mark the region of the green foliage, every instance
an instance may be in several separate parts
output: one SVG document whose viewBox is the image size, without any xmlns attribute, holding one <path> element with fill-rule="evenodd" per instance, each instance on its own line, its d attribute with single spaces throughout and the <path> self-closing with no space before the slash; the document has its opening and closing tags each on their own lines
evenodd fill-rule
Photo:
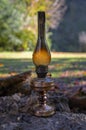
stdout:
<svg viewBox="0 0 86 130">
<path fill-rule="evenodd" d="M 21 42 L 21 41 L 16 35 L 17 31 L 18 33 L 20 29 L 20 25 L 22 25 L 22 19 L 23 21 L 22 17 L 21 12 L 15 8 L 16 6 L 8 0 L 1 0 L 0 3 L 0 15 L 1 13 L 0 18 L 0 48 L 4 48 L 6 50 L 12 50 L 14 45 L 16 44 L 20 44 Z"/>
<path fill-rule="evenodd" d="M 22 0 L 24 1 L 17 0 L 13 1 L 7 0 L 1 0 L 0 3 L 0 51 L 4 50 L 11 51 L 15 51 L 32 50 L 34 47 L 36 43 L 37 37 L 37 11 L 40 10 L 46 10 L 45 8 L 46 2 L 47 4 L 46 0 L 37 2 L 33 0 Z M 47 34 L 47 38 L 49 46 L 50 46 L 50 43 L 49 34 Z"/>
<path fill-rule="evenodd" d="M 28 50 L 32 50 L 34 45 L 36 42 L 36 38 L 33 32 L 25 29 L 26 30 L 21 31 L 18 35 L 17 33 L 18 37 L 22 40 L 22 45 L 19 46 L 18 50 Z M 21 49 L 19 49 L 19 48 L 20 48 Z"/>
</svg>

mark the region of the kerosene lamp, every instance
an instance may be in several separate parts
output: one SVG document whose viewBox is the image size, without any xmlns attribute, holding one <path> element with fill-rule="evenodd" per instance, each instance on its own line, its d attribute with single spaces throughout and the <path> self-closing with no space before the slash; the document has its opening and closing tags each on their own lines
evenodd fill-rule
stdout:
<svg viewBox="0 0 86 130">
<path fill-rule="evenodd" d="M 39 103 L 34 105 L 34 107 L 33 114 L 37 116 L 44 117 L 53 115 L 55 113 L 55 109 L 54 106 L 50 105 L 47 100 L 47 93 L 46 95 L 47 91 L 49 91 L 53 86 L 54 88 L 54 83 L 53 79 L 46 76 L 48 72 L 48 66 L 51 60 L 51 56 L 50 51 L 46 43 L 45 32 L 45 12 L 43 11 L 39 11 L 38 14 L 38 38 L 37 43 L 35 49 L 33 53 L 33 62 L 35 65 L 37 77 L 32 79 L 31 84 L 32 89 L 36 91 L 37 93 L 38 91 L 39 97 L 38 99 Z"/>
</svg>

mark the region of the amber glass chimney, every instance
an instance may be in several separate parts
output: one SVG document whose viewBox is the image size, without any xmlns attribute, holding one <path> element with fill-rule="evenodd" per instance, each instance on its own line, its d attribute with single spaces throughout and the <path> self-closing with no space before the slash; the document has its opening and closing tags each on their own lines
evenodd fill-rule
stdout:
<svg viewBox="0 0 86 130">
<path fill-rule="evenodd" d="M 38 14 L 38 38 L 37 42 L 33 55 L 33 63 L 35 64 L 36 68 L 36 72 L 39 78 L 45 78 L 48 71 L 48 66 L 51 60 L 51 55 L 48 47 L 46 43 L 45 30 L 45 12 L 41 11 L 39 11 Z"/>
</svg>

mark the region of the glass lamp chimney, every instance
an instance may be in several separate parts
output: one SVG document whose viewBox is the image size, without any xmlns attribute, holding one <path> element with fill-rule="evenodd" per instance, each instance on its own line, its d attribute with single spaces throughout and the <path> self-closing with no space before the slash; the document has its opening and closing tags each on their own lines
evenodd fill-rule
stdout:
<svg viewBox="0 0 86 130">
<path fill-rule="evenodd" d="M 36 68 L 36 72 L 39 78 L 43 78 L 47 76 L 46 75 L 48 71 L 48 66 L 51 60 L 51 56 L 50 51 L 46 43 L 45 32 L 45 12 L 41 11 L 39 12 L 38 13 L 38 36 L 37 43 L 35 49 L 33 53 L 33 63 L 35 64 Z"/>
</svg>

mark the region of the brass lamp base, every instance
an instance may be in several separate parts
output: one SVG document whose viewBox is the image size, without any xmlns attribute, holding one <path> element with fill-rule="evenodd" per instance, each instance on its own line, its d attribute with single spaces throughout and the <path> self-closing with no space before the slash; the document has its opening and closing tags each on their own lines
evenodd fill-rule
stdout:
<svg viewBox="0 0 86 130">
<path fill-rule="evenodd" d="M 55 113 L 55 109 L 54 106 L 48 105 L 47 100 L 47 94 L 46 96 L 47 91 L 51 89 L 54 85 L 54 83 L 52 79 L 50 78 L 34 78 L 31 83 L 31 85 L 32 89 L 33 89 L 39 93 L 39 99 L 38 97 L 39 103 L 34 105 L 34 107 L 33 114 L 37 116 L 44 117 L 50 116 L 54 114 Z"/>
<path fill-rule="evenodd" d="M 55 112 L 55 110 L 53 106 L 50 106 L 46 104 L 47 105 L 43 105 L 37 104 L 39 105 L 34 106 L 34 108 L 33 112 L 35 116 L 43 117 L 47 117 L 53 115 Z"/>
</svg>

